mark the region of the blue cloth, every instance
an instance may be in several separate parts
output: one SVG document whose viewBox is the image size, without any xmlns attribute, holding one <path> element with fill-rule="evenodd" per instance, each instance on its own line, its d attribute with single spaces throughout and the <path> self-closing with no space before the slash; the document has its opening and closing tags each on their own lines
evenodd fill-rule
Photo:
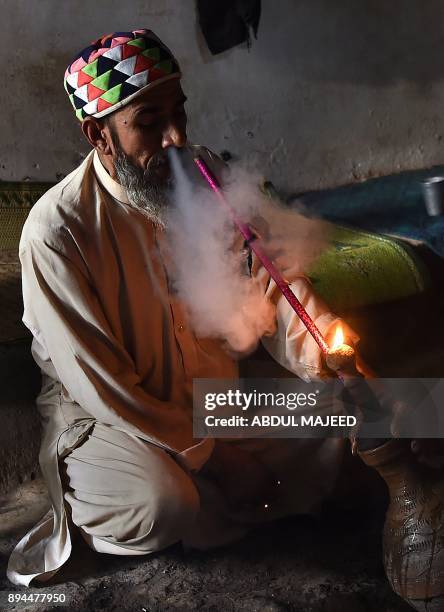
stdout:
<svg viewBox="0 0 444 612">
<path fill-rule="evenodd" d="M 336 223 L 342 223 L 358 228 L 381 234 L 393 234 L 422 241 L 438 254 L 444 258 L 444 216 L 431 217 L 426 213 L 421 186 L 421 181 L 430 176 L 444 176 L 444 166 L 437 166 L 429 170 L 408 172 L 397 175 L 370 180 L 359 184 L 323 191 L 304 193 L 296 197 L 305 204 L 310 213 Z"/>
</svg>

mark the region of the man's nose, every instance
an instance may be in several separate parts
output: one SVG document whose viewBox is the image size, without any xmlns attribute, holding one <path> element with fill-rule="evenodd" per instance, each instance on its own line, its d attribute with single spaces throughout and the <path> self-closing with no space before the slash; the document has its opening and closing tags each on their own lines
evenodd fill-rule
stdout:
<svg viewBox="0 0 444 612">
<path fill-rule="evenodd" d="M 163 133 L 162 140 L 162 148 L 166 148 L 172 146 L 179 148 L 185 146 L 186 142 L 186 132 L 184 128 L 179 126 L 174 123 L 170 123 L 165 129 Z"/>
</svg>

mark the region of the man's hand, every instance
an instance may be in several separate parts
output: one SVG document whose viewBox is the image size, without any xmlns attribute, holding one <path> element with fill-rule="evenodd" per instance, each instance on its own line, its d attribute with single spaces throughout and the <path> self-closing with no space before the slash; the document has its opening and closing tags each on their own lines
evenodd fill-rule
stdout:
<svg viewBox="0 0 444 612">
<path fill-rule="evenodd" d="M 230 505 L 238 509 L 247 508 L 265 508 L 272 505 L 277 496 L 278 488 L 277 478 L 271 472 L 267 466 L 250 453 L 242 450 L 233 444 L 225 443 L 217 440 L 212 454 L 200 473 L 207 476 L 219 485 L 225 494 Z"/>
</svg>

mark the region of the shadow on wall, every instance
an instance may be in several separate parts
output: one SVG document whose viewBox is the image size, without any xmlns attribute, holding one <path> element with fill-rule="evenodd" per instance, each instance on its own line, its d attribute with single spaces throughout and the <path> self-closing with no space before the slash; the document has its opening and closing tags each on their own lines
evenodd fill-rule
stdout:
<svg viewBox="0 0 444 612">
<path fill-rule="evenodd" d="M 440 0 L 393 0 L 389 2 L 385 0 L 335 0 L 318 0 L 297 3 L 292 1 L 271 10 L 267 10 L 260 27 L 259 38 L 265 34 L 263 29 L 267 28 L 267 46 L 255 45 L 251 53 L 267 53 L 268 62 L 279 62 L 281 71 L 288 70 L 281 64 L 282 54 L 286 56 L 284 61 L 291 63 L 293 75 L 308 80 L 359 83 L 374 85 L 385 85 L 398 79 L 417 83 L 422 89 L 444 77 L 444 6 Z M 287 27 L 290 20 L 292 28 Z"/>
</svg>

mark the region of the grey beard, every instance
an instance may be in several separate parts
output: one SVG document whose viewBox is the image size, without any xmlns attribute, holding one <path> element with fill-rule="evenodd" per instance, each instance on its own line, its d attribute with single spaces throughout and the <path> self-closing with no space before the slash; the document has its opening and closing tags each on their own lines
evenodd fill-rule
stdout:
<svg viewBox="0 0 444 612">
<path fill-rule="evenodd" d="M 141 212 L 155 224 L 161 227 L 165 227 L 165 210 L 170 203 L 171 193 L 170 182 L 159 182 L 159 178 L 155 173 L 155 168 L 165 162 L 165 154 L 158 154 L 153 157 L 145 170 L 133 164 L 129 159 L 122 151 L 118 151 L 114 161 L 114 165 L 118 181 L 122 186 L 126 190 L 129 202 L 132 206 Z"/>
</svg>

